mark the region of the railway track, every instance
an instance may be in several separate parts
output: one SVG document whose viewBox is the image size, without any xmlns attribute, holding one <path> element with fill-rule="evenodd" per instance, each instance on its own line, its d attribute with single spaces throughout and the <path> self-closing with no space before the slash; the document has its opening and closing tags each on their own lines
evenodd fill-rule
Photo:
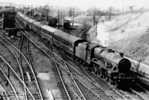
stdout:
<svg viewBox="0 0 149 100">
<path fill-rule="evenodd" d="M 22 65 L 23 57 L 21 56 L 22 55 L 18 53 L 19 57 L 19 61 L 21 66 L 22 76 L 23 81 L 24 79 L 25 84 L 27 84 L 27 78 L 25 76 L 26 72 L 25 74 L 23 63 Z M 23 46 L 22 41 L 22 37 L 19 41 L 18 46 L 18 50 L 19 48 L 20 52 L 22 52 L 21 49 L 22 44 Z M 27 100 L 28 99 L 26 89 L 24 89 L 25 95 L 25 99 Z"/>
<path fill-rule="evenodd" d="M 3 87 L 2 85 L 3 83 L 0 84 L 1 85 L 1 86 L 0 86 L 3 91 L 1 91 L 0 96 L 3 100 L 10 100 L 10 98 L 7 92 L 7 90 L 4 85 Z M 0 79 L 0 81 L 1 81 L 1 80 Z"/>
<path fill-rule="evenodd" d="M 12 48 L 8 47 L 8 45 L 1 40 L 0 39 L 0 44 L 5 48 L 7 49 L 10 54 L 14 57 L 15 60 L 14 63 L 16 60 L 17 64 L 17 65 L 19 68 L 21 78 L 23 78 L 23 73 L 20 62 L 18 58 L 18 56 L 15 51 L 12 50 Z"/>
<path fill-rule="evenodd" d="M 16 73 L 20 75 L 20 74 L 17 69 L 18 69 L 18 65 L 19 63 L 17 58 L 15 54 L 12 53 L 14 52 L 10 50 L 6 45 L 7 44 L 4 44 L 0 39 L 0 43 L 2 48 L 0 49 L 3 50 L 3 51 L 2 50 L 1 53 L 1 57 L 3 54 L 3 58 L 6 59 L 7 57 L 7 61 L 11 64 L 13 68 L 16 72 Z M 12 84 L 17 92 L 15 93 L 18 93 L 19 97 L 19 99 L 22 99 L 23 97 L 23 88 L 20 84 L 18 80 L 12 75 L 11 76 L 11 72 L 9 72 L 9 67 L 8 70 L 6 66 L 4 67 L 0 67 L 4 69 L 1 70 L 5 70 L 3 71 L 9 75 L 7 75 L 9 80 L 10 77 L 10 82 L 12 82 Z M 4 54 L 7 53 L 7 54 L 8 55 Z M 4 53 L 5 52 L 2 52 L 4 51 L 6 52 Z M 11 57 L 8 57 L 9 56 Z"/>
<path fill-rule="evenodd" d="M 128 100 L 132 99 L 131 98 L 125 94 L 126 96 L 123 97 L 127 97 Z M 139 100 L 144 100 L 140 98 Z M 123 94 L 122 92 L 121 94 Z M 48 50 L 47 51 L 48 53 Z M 68 71 L 67 70 L 67 72 L 68 72 Z"/>
<path fill-rule="evenodd" d="M 34 86 L 36 86 L 37 89 L 34 91 L 32 91 L 29 89 L 33 95 L 35 99 L 36 100 L 38 99 L 43 100 L 43 98 L 40 87 L 39 86 L 39 82 L 38 84 L 37 78 L 33 69 L 32 65 L 31 64 L 31 59 L 30 61 L 31 56 L 27 58 L 19 49 L 12 44 L 10 43 L 12 42 L 7 39 L 7 42 L 5 39 L 5 41 L 13 47 L 20 55 L 20 57 L 21 55 L 23 59 L 20 60 L 23 60 L 24 58 L 24 64 L 25 62 L 28 67 L 27 70 L 29 67 L 30 71 L 30 75 L 31 73 L 33 80 L 34 78 L 34 82 L 32 83 L 35 83 L 30 86 L 32 88 Z M 23 65 L 21 68 L 22 69 L 22 73 L 24 74 L 24 70 L 25 72 L 24 67 Z M 39 94 L 35 94 L 38 93 L 35 91 L 38 91 Z M 36 92 L 36 93 L 32 93 L 32 92 Z M 25 79 L 25 78 L 23 75 L 24 79 Z M 4 40 L 4 38 L 2 39 Z M 28 47 L 27 48 L 28 50 Z"/>
<path fill-rule="evenodd" d="M 94 95 L 98 97 L 99 100 L 101 97 L 102 96 L 98 96 L 100 95 L 94 92 L 96 91 L 91 91 L 95 94 Z M 101 94 L 102 94 L 103 98 L 106 98 L 106 100 L 109 100 L 105 97 L 106 95 L 103 96 L 104 92 L 102 91 L 98 92 Z M 95 92 L 99 91 L 99 89 L 98 91 L 95 87 L 94 89 L 97 91 Z M 46 51 L 43 51 L 43 52 L 47 54 Z M 86 80 L 85 83 L 87 83 Z M 90 90 L 89 87 L 88 89 Z M 40 48 L 39 46 L 38 48 Z M 56 60 L 56 59 L 55 58 L 55 60 Z M 81 80 L 82 80 L 82 79 L 81 78 Z M 83 84 L 84 84 L 84 83 L 83 82 Z M 90 87 L 91 87 L 91 86 L 90 85 Z"/>
<path fill-rule="evenodd" d="M 139 93 L 135 93 L 134 91 L 133 95 L 128 93 L 129 92 L 126 92 L 122 91 L 120 93 L 118 89 L 117 89 L 112 90 L 116 92 L 114 93 L 118 93 L 116 94 L 119 95 L 122 100 L 130 100 L 134 99 L 139 100 L 145 100 Z M 49 52 L 46 48 L 45 51 Z M 40 43 L 37 43 L 37 45 L 40 45 Z M 42 47 L 42 46 L 41 45 L 41 47 Z M 95 80 L 94 81 L 95 83 Z"/>
<path fill-rule="evenodd" d="M 71 79 L 72 83 L 74 87 L 73 89 L 73 93 L 74 93 L 76 97 L 74 99 L 72 96 L 72 91 L 71 93 L 69 88 L 68 90 L 68 85 L 65 84 L 67 84 L 66 81 L 68 78 L 68 74 L 67 77 L 65 73 L 64 75 L 64 72 L 61 71 L 60 66 L 62 66 L 62 64 L 61 63 L 57 61 L 55 64 L 57 72 L 60 78 L 62 84 L 65 91 L 66 96 L 67 94 L 67 99 L 70 100 L 79 100 L 77 99 L 82 100 L 86 100 L 86 99 L 83 94 L 81 90 L 79 88 L 77 84 L 73 78 L 71 72 L 69 72 L 70 76 L 69 76 Z M 65 65 L 66 67 L 68 66 L 66 65 Z"/>
<path fill-rule="evenodd" d="M 123 94 L 120 93 L 122 92 L 120 92 L 116 89 L 114 88 L 116 87 L 109 85 L 111 84 L 108 84 L 106 80 L 100 78 L 102 77 L 95 75 L 95 73 L 91 73 L 86 70 L 87 69 L 83 67 L 85 66 L 81 64 L 76 62 L 74 64 L 74 60 L 70 57 L 68 56 L 64 56 L 66 57 L 62 59 L 66 60 L 65 61 L 72 65 L 72 69 L 77 71 L 79 73 L 77 74 L 82 73 L 84 74 L 87 79 L 88 77 L 91 82 L 93 86 L 94 85 L 98 88 L 100 88 L 105 91 L 108 91 L 107 95 L 109 95 L 113 97 L 113 98 L 122 99 L 127 98 L 129 100 L 130 97 L 127 96 Z M 58 52 L 56 52 L 60 55 L 64 55 L 62 53 Z M 81 72 L 78 71 L 81 70 Z M 73 67 L 74 66 L 76 67 Z"/>
<path fill-rule="evenodd" d="M 0 59 L 8 66 L 6 67 L 2 67 L 4 68 L 3 71 L 5 69 L 6 71 L 6 68 L 10 69 L 10 73 L 11 71 L 13 76 L 14 74 L 14 78 L 15 76 L 21 84 L 25 86 L 26 89 L 30 92 L 27 87 L 25 83 L 24 85 L 24 81 L 22 81 L 22 79 L 20 77 L 10 64 L 6 59 L 7 58 L 5 58 L 1 55 L 0 54 Z M 34 99 L 32 100 L 36 100 L 32 97 L 32 94 L 30 93 L 32 98 Z"/>
<path fill-rule="evenodd" d="M 20 82 L 25 88 L 29 94 L 29 98 L 32 98 L 30 99 L 35 100 L 35 98 L 27 86 L 24 82 L 24 79 L 23 81 L 21 76 L 20 78 L 20 76 L 13 68 L 9 63 L 10 62 L 5 61 L 7 60 L 3 58 L 3 59 L 5 62 L 9 67 L 14 74 Z M 5 43 L 7 43 L 7 45 L 11 45 L 15 50 L 21 54 L 21 57 L 22 55 L 27 63 L 27 59 L 25 59 L 25 56 L 17 49 L 18 48 L 11 44 L 12 43 L 8 40 L 9 39 L 5 40 L 7 38 L 5 38 L 1 36 L 2 41 Z"/>
<path fill-rule="evenodd" d="M 24 83 L 24 76 L 22 68 L 19 57 L 19 53 L 15 50 L 13 50 L 13 48 L 9 46 L 7 46 L 9 45 L 5 43 L 7 42 L 1 41 L 0 40 L 0 44 L 6 48 L 11 54 L 15 59 L 17 63 L 17 67 L 18 65 L 17 70 L 19 67 L 19 72 L 21 72 L 17 74 L 20 74 L 17 76 L 21 76 L 20 77 Z M 27 98 L 26 93 L 27 92 L 29 91 L 26 91 L 26 89 L 23 85 L 24 89 L 24 95 L 26 99 L 24 100 L 27 100 L 26 96 Z M 14 62 L 15 62 L 15 61 L 14 60 Z M 30 94 L 31 93 L 29 93 L 29 94 Z"/>
<path fill-rule="evenodd" d="M 26 38 L 22 36 L 22 38 L 21 38 L 19 43 L 21 44 L 17 45 L 20 47 L 17 47 L 21 50 L 19 51 L 22 52 L 22 53 L 26 58 L 28 61 L 28 63 L 26 63 L 26 61 L 20 58 L 23 72 L 24 74 L 24 79 L 30 90 L 33 94 L 36 100 L 39 99 L 39 100 L 43 100 L 43 96 L 41 92 L 41 89 L 40 89 L 38 81 L 36 75 L 35 70 L 33 66 L 34 66 L 32 60 L 32 56 L 30 52 L 29 42 Z"/>
<path fill-rule="evenodd" d="M 89 81 L 87 77 L 86 77 L 77 70 L 74 70 L 73 67 L 75 67 L 66 62 L 55 53 L 54 52 L 55 57 L 60 59 L 60 62 L 62 62 L 68 66 L 72 66 L 70 67 L 68 67 L 64 69 L 68 71 L 66 72 L 74 72 L 72 73 L 74 77 L 77 81 L 78 84 L 79 82 L 81 86 L 82 83 L 82 86 L 88 89 L 89 92 L 90 90 L 90 94 L 91 92 L 94 96 L 94 98 L 95 96 L 97 100 L 99 99 L 102 100 L 112 100 L 114 99 L 110 97 L 105 94 L 103 90 L 102 91 L 100 86 L 100 89 L 98 86 L 98 88 L 93 84 L 92 83 L 90 80 Z"/>
<path fill-rule="evenodd" d="M 56 62 L 55 64 L 56 68 L 58 74 L 63 87 L 67 98 L 68 100 L 72 100 L 69 90 L 67 87 L 66 83 L 64 82 L 64 78 L 61 71 L 60 70 L 59 66 Z"/>
<path fill-rule="evenodd" d="M 2 83 L 1 84 L 3 84 L 6 87 L 7 87 L 6 84 L 8 84 L 9 86 L 12 90 L 9 91 L 9 92 L 7 92 L 8 94 L 7 95 L 9 97 L 11 96 L 11 99 L 16 99 L 16 100 L 19 100 L 19 98 L 15 87 L 14 87 L 13 83 L 11 81 L 9 78 L 6 74 L 5 70 L 4 70 L 3 66 L 0 66 L 1 68 L 0 68 L 0 73 L 2 74 L 0 75 L 2 80 Z M 7 83 L 3 83 L 3 82 L 6 82 L 7 81 Z M 12 95 L 13 92 L 13 95 Z M 4 80 L 4 79 L 6 79 Z M 7 80 L 5 81 L 5 80 Z M 3 78 L 3 79 L 2 79 Z M 11 91 L 11 92 L 10 92 Z"/>
<path fill-rule="evenodd" d="M 64 74 L 61 70 L 59 66 L 63 66 L 62 65 L 60 62 L 56 62 L 56 63 L 54 63 L 56 67 L 56 70 L 58 74 L 64 90 L 65 91 L 65 95 L 66 95 L 68 100 L 75 100 L 71 95 L 70 89 L 68 89 L 68 85 L 67 87 L 66 82 L 65 80 L 69 77 L 65 78 L 67 77 L 65 75 L 67 74 Z M 77 95 L 76 100 L 80 99 L 78 100 L 86 100 L 86 99 L 83 94 L 81 90 L 79 88 L 77 84 L 73 78 L 71 72 L 68 73 L 71 74 L 70 77 L 73 82 L 72 82 L 76 89 L 77 89 L 77 93 L 73 88 L 73 94 L 74 92 L 76 97 Z M 49 60 L 50 59 L 50 55 L 49 57 L 48 53 L 45 54 L 48 55 Z M 68 66 L 66 65 L 65 65 L 66 67 Z M 53 61 L 55 62 L 54 60 Z"/>
<path fill-rule="evenodd" d="M 140 100 L 145 100 L 149 98 L 149 95 L 148 96 L 149 92 L 148 93 L 149 89 L 146 89 L 145 87 L 142 86 L 138 83 L 135 84 L 135 86 L 133 86 L 130 88 L 130 90 L 134 96 L 135 95 L 137 98 L 139 98 Z M 140 94 L 141 92 L 143 93 L 144 91 L 146 94 L 143 94 L 144 95 Z M 146 90 L 148 90 L 147 92 Z M 145 90 L 145 91 L 144 90 Z"/>
<path fill-rule="evenodd" d="M 74 66 L 78 69 L 77 70 L 80 70 L 81 67 L 81 72 L 82 70 L 84 74 L 88 77 L 94 82 L 95 82 L 96 86 L 100 88 L 101 88 L 101 87 L 102 85 L 103 89 L 107 91 L 107 90 L 114 93 L 111 94 L 116 95 L 116 99 L 118 96 L 118 98 L 130 100 L 145 100 L 143 96 L 139 94 L 136 90 L 132 89 L 130 90 L 134 93 L 131 94 L 127 92 L 122 91 L 118 89 L 115 88 L 117 87 L 114 87 L 109 84 L 107 84 L 105 79 L 100 79 L 102 78 L 96 75 L 94 74 L 96 73 L 89 73 L 82 67 L 84 66 L 79 63 L 76 67 L 75 64 L 77 63 L 73 64 L 72 60 L 73 59 L 68 56 L 64 56 L 66 57 L 62 59 L 64 59 L 68 62 Z M 99 83 L 101 86 L 97 85 Z M 144 87 L 138 86 L 142 88 Z M 134 96 L 135 98 L 136 99 L 133 98 Z M 77 67 L 80 66 L 78 67 L 80 68 L 77 68 Z M 134 95 L 133 97 L 131 96 Z M 61 53 L 60 55 L 62 55 Z M 67 57 L 67 61 L 66 59 Z M 97 81 L 98 83 L 96 83 Z"/>
<path fill-rule="evenodd" d="M 103 100 L 104 100 L 104 98 L 107 100 L 111 100 L 111 97 L 106 96 L 103 90 L 100 90 L 96 88 L 98 87 L 93 87 L 89 86 L 91 87 L 89 88 L 83 84 L 87 83 L 87 81 L 86 81 L 83 83 L 81 82 L 87 89 L 93 93 L 91 94 L 95 94 L 93 95 L 97 96 L 98 99 L 101 99 L 103 96 Z M 50 50 L 49 52 L 48 48 L 41 49 L 43 47 L 41 46 L 42 47 L 37 46 L 41 43 L 37 43 L 35 44 L 34 42 L 30 40 L 34 45 L 36 45 L 36 47 L 42 50 L 43 53 L 47 55 L 45 56 L 49 56 L 48 57 L 52 55 L 49 55 L 49 54 Z M 85 79 L 80 79 L 80 81 L 84 80 Z M 58 58 L 54 59 L 55 60 Z M 94 91 L 93 92 L 93 90 L 94 90 Z M 96 92 L 95 93 L 95 91 L 96 91 Z M 97 94 L 97 92 L 98 92 L 98 93 Z"/>
<path fill-rule="evenodd" d="M 0 38 L 4 39 L 2 40 L 8 42 L 9 41 L 9 43 L 8 44 L 13 46 L 16 50 L 17 51 L 25 58 L 23 55 L 25 54 L 21 54 L 23 53 L 16 48 L 18 47 L 16 47 L 10 43 L 10 41 L 7 39 L 8 41 L 4 40 L 7 38 L 2 37 Z M 29 51 L 28 49 L 27 51 Z M 20 43 L 21 43 L 21 42 L 20 41 Z M 70 99 L 69 98 L 69 100 L 70 100 Z"/>
<path fill-rule="evenodd" d="M 70 70 L 68 65 L 62 62 L 58 62 L 57 60 L 56 64 L 57 63 L 61 66 L 60 68 L 59 66 L 59 70 L 61 73 L 65 73 L 63 74 L 59 75 L 65 78 L 66 75 L 66 80 L 67 82 L 69 76 L 70 78 L 71 86 L 69 86 L 73 88 L 72 92 L 73 91 L 75 98 L 75 99 L 79 100 L 77 99 L 82 100 L 87 100 L 85 96 L 84 95 L 84 94 L 78 85 L 75 79 L 73 74 Z M 67 69 L 67 73 L 62 72 L 60 69 L 61 69 L 61 67 L 64 67 Z M 67 83 L 66 81 L 65 83 Z M 72 93 L 72 95 L 73 95 L 73 94 Z"/>
</svg>

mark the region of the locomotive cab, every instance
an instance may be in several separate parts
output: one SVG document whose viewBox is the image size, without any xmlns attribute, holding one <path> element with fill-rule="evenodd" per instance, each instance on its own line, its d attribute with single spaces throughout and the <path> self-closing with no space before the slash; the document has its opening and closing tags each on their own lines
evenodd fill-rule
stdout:
<svg viewBox="0 0 149 100">
<path fill-rule="evenodd" d="M 73 51 L 74 57 L 80 58 L 82 58 L 78 60 L 81 60 L 86 61 L 87 55 L 86 56 L 87 51 L 86 53 L 88 44 L 86 40 L 77 40 L 76 42 L 75 40 L 74 46 L 73 50 L 74 49 Z"/>
</svg>

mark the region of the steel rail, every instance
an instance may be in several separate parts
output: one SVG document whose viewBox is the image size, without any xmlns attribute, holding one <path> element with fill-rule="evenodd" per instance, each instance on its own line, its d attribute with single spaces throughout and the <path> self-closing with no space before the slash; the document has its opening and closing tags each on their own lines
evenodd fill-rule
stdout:
<svg viewBox="0 0 149 100">
<path fill-rule="evenodd" d="M 6 98 L 3 100 L 7 99 L 5 100 L 10 100 L 10 98 L 9 98 L 7 93 L 3 86 L 0 86 L 4 89 L 3 96 L 1 96 Z M 4 96 L 4 94 L 5 94 L 5 95 Z"/>
<path fill-rule="evenodd" d="M 6 48 L 8 49 L 8 50 L 15 58 L 19 67 L 19 68 L 21 75 L 22 79 L 23 77 L 23 72 L 20 64 L 17 56 L 15 55 L 17 54 L 13 54 L 15 53 L 11 50 L 10 49 L 11 48 L 7 47 L 7 45 L 2 41 L 0 41 L 0 45 L 1 44 Z"/>
<path fill-rule="evenodd" d="M 15 71 L 12 67 L 2 55 L 0 55 L 0 59 L 8 66 L 13 73 L 24 86 L 26 88 L 33 100 L 35 100 L 34 96 L 33 95 L 28 88 L 24 82 Z"/>
<path fill-rule="evenodd" d="M 50 55 L 44 50 L 42 49 L 35 43 L 24 34 L 31 42 L 32 43 L 39 49 L 49 58 L 51 59 Z M 83 85 L 95 95 L 100 99 L 102 97 L 98 96 L 100 95 L 95 92 L 90 89 L 92 88 L 87 87 L 81 82 L 82 84 Z M 81 81 L 81 80 L 78 79 L 78 81 Z"/>
<path fill-rule="evenodd" d="M 30 53 L 31 55 L 29 48 L 29 43 L 28 45 L 29 42 L 27 38 L 28 43 L 27 41 L 27 53 L 29 53 L 27 58 L 27 55 L 26 57 L 27 59 L 31 66 L 30 65 L 31 69 L 30 67 L 31 73 L 32 73 L 35 80 L 36 85 L 40 96 L 41 100 L 43 100 L 43 95 L 41 91 L 41 87 L 40 89 L 39 83 L 37 79 L 37 76 L 35 74 L 35 68 L 34 70 L 33 64 L 31 60 L 31 57 Z M 25 55 L 23 52 L 22 53 Z M 23 35 L 22 34 L 22 36 L 23 36 Z M 29 56 L 30 56 L 30 57 L 29 58 Z"/>
<path fill-rule="evenodd" d="M 68 100 L 71 100 L 71 97 L 70 97 L 66 87 L 64 82 L 61 76 L 60 77 L 61 72 L 60 74 L 57 64 L 55 62 L 56 68 L 58 73 L 63 86 L 65 91 L 68 98 Z M 25 34 L 23 35 L 29 40 L 25 35 Z M 24 33 L 23 30 L 22 33 Z M 48 58 L 50 58 L 49 55 Z"/>
<path fill-rule="evenodd" d="M 8 82 L 14 93 L 17 100 L 19 100 L 19 98 L 16 91 L 15 86 L 14 88 L 13 84 L 4 72 L 1 67 L 3 66 L 0 67 L 0 72 L 1 72 Z"/>
<path fill-rule="evenodd" d="M 24 32 L 23 35 L 26 36 L 31 42 L 32 43 L 39 49 L 48 57 L 51 59 L 51 57 L 49 56 L 52 56 L 48 54 L 50 53 L 48 53 L 39 46 L 36 44 L 39 44 L 32 41 L 34 40 L 29 39 L 30 38 L 26 35 L 27 33 L 28 32 Z M 96 97 L 100 99 L 101 97 L 101 96 L 90 88 L 84 85 L 79 78 L 78 81 L 81 81 L 79 82 L 83 84 L 81 85 L 83 85 L 95 95 L 98 96 Z M 49 51 L 47 52 L 52 52 L 50 51 L 49 50 L 47 47 L 44 47 L 45 50 L 45 48 Z M 101 93 L 101 91 L 99 92 Z M 54 58 L 54 60 L 55 60 L 55 59 Z M 67 62 L 66 61 L 66 63 L 67 63 Z M 103 91 L 103 90 L 102 89 L 102 91 Z M 102 95 L 103 94 L 101 94 L 101 95 Z"/>
<path fill-rule="evenodd" d="M 36 76 L 32 68 L 32 65 L 29 63 L 28 59 L 26 57 L 17 47 L 14 46 L 13 44 L 10 43 L 10 40 L 7 39 L 5 38 L 0 35 L 0 38 L 2 38 L 3 40 L 6 41 L 8 44 L 10 44 L 12 47 L 16 49 L 16 50 L 19 54 L 21 54 L 21 55 L 29 66 L 29 68 L 30 68 L 31 72 L 34 73 L 33 76 L 35 78 L 36 81 L 35 81 L 37 85 L 37 78 L 35 78 Z M 42 96 L 42 93 L 40 92 L 41 100 L 43 100 L 43 96 Z M 39 88 L 39 84 L 38 84 L 38 89 L 41 89 Z M 7 40 L 7 41 L 6 40 Z M 9 42 L 8 41 L 9 41 Z M 40 90 L 41 91 L 41 90 Z"/>
<path fill-rule="evenodd" d="M 68 100 L 72 100 L 70 95 L 69 94 L 68 90 L 67 89 L 63 78 L 59 68 L 57 64 L 58 63 L 54 63 L 56 67 L 56 69 L 60 78 L 61 81 L 66 94 L 68 98 Z"/>
<path fill-rule="evenodd" d="M 7 50 L 8 48 L 8 50 L 11 54 L 12 55 L 13 55 L 16 60 L 16 61 L 18 65 L 21 76 L 21 77 L 24 82 L 24 76 L 23 71 L 21 65 L 19 61 L 19 58 L 17 56 L 16 51 L 9 50 L 11 49 L 2 41 L 1 40 L 0 44 L 6 48 Z M 24 87 L 24 93 L 25 91 L 24 95 L 25 93 L 25 97 L 27 97 L 26 93 L 26 89 Z M 26 100 L 27 100 L 27 99 L 26 98 Z"/>
<path fill-rule="evenodd" d="M 102 100 L 100 95 L 100 97 L 99 94 L 92 90 L 93 89 L 85 85 L 84 82 L 82 82 L 82 79 L 79 79 L 79 77 L 77 77 L 77 79 L 83 86 L 86 87 L 89 91 L 91 91 L 94 95 L 96 95 L 97 98 L 101 100 Z M 65 64 L 68 64 L 71 66 L 70 64 L 65 61 L 55 53 L 53 54 L 57 57 L 59 57 L 59 59 L 61 59 L 61 61 L 65 62 Z M 103 91 L 100 91 L 100 94 L 102 93 L 103 94 L 105 93 Z M 78 71 L 77 70 L 75 70 L 78 73 Z M 77 76 L 76 74 L 73 74 Z M 88 81 L 91 81 L 87 79 Z M 95 87 L 96 87 L 96 84 Z M 84 94 L 82 93 L 82 94 Z M 72 67 L 71 67 L 72 68 Z M 70 70 L 70 69 L 69 69 Z M 82 75 L 81 76 L 82 76 Z M 84 76 L 84 75 L 83 76 Z M 87 82 L 86 82 L 87 83 Z M 91 82 L 92 83 L 92 82 Z M 94 85 L 94 84 L 93 84 Z M 101 88 L 101 87 L 100 87 Z M 85 99 L 85 98 L 84 98 Z"/>
<path fill-rule="evenodd" d="M 116 93 L 117 96 L 120 97 L 121 99 L 130 98 L 127 95 L 122 94 L 122 92 L 120 92 L 119 90 L 117 90 L 108 84 L 107 84 L 111 91 L 112 90 L 113 92 Z M 98 84 L 95 83 L 93 83 L 96 82 L 96 79 L 93 78 L 92 76 L 88 75 L 88 73 L 86 73 L 85 71 L 84 72 L 87 75 L 88 78 L 94 82 L 91 82 L 92 84 L 95 85 L 96 87 L 101 88 L 102 90 L 105 90 L 100 86 Z M 77 73 L 81 75 L 83 74 L 80 74 L 80 72 L 76 68 L 73 67 L 71 67 L 72 69 L 75 70 Z M 101 79 L 105 83 L 105 80 L 99 77 L 98 75 L 97 78 Z M 71 60 L 71 58 L 70 57 L 68 57 L 69 60 Z M 91 74 L 96 75 L 94 73 Z M 68 64 L 70 64 L 69 62 Z M 67 62 L 66 62 L 67 63 Z M 84 70 L 84 69 L 83 69 Z M 88 80 L 89 81 L 89 80 Z"/>
<path fill-rule="evenodd" d="M 28 38 L 28 36 L 26 36 L 28 34 L 28 32 L 24 31 L 26 32 L 22 32 L 24 36 L 25 36 Z M 34 42 L 29 39 L 34 45 L 35 45 Z M 95 95 L 99 98 L 101 97 L 99 95 Z M 45 50 L 44 53 L 46 53 Z M 37 46 L 36 45 L 36 47 L 37 47 Z M 39 48 L 40 48 L 40 47 L 39 46 Z M 49 50 L 49 49 L 48 48 L 48 50 Z M 93 92 L 93 91 L 92 90 L 92 92 Z M 101 91 L 100 90 L 100 92 L 101 92 Z"/>
<path fill-rule="evenodd" d="M 68 98 L 68 100 L 72 100 L 70 95 L 69 94 L 69 93 L 67 89 L 63 78 L 60 70 L 57 64 L 57 63 L 54 62 L 54 63 L 56 67 L 56 69 L 60 78 L 61 81 L 66 94 Z M 25 37 L 30 41 L 26 36 Z M 48 58 L 51 58 L 49 55 Z M 25 34 L 24 33 L 24 35 L 25 35 Z M 31 43 L 32 43 L 32 42 L 31 41 Z"/>
<path fill-rule="evenodd" d="M 73 81 L 73 82 L 81 95 L 81 99 L 86 100 L 87 100 L 83 93 L 79 87 L 76 81 L 75 80 L 74 75 L 71 71 L 68 66 L 63 59 L 61 59 L 58 55 L 53 52 L 54 56 L 57 56 L 55 57 L 59 58 L 57 59 L 54 60 L 57 60 L 57 63 L 58 62 L 61 62 L 62 61 L 63 63 L 66 68 L 67 68 L 68 72 L 69 73 L 71 78 Z M 58 59 L 60 59 L 61 61 L 58 61 L 59 60 Z"/>
<path fill-rule="evenodd" d="M 57 71 L 59 75 L 61 81 L 66 94 L 68 98 L 68 100 L 72 100 L 69 94 L 63 79 L 62 77 L 59 69 L 57 63 L 55 63 Z M 34 42 L 29 39 L 27 38 L 29 37 L 26 37 L 35 47 L 41 50 L 35 43 L 34 45 Z M 51 58 L 46 52 L 42 50 L 42 51 L 47 57 L 51 59 Z"/>
<path fill-rule="evenodd" d="M 19 53 L 15 51 L 15 53 L 19 55 L 19 58 L 18 56 L 20 63 L 20 68 L 22 72 L 23 73 L 22 58 L 22 57 Z M 20 40 L 17 46 L 19 47 L 17 48 L 21 48 L 22 42 Z M 24 92 L 25 95 L 25 100 L 27 100 L 27 93 L 25 87 L 24 90 L 25 94 Z M 23 81 L 25 82 L 25 78 L 24 73 L 22 76 Z"/>
</svg>

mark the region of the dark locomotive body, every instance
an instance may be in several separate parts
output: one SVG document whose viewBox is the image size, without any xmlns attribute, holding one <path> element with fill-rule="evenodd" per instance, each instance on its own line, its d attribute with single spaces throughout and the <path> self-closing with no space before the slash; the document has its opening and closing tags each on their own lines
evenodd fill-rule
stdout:
<svg viewBox="0 0 149 100">
<path fill-rule="evenodd" d="M 58 21 L 58 19 L 54 17 L 48 16 L 48 25 L 53 27 L 57 27 Z"/>
<path fill-rule="evenodd" d="M 50 42 L 49 44 L 57 47 L 60 48 L 64 51 L 71 55 L 74 59 L 76 59 L 88 65 L 88 69 L 93 72 L 102 77 L 106 79 L 112 83 L 114 83 L 118 84 L 122 82 L 134 81 L 136 78 L 130 70 L 131 66 L 131 62 L 121 54 L 114 51 L 105 47 L 103 47 L 96 43 L 89 43 L 89 42 L 78 37 L 73 36 L 61 31 L 51 27 L 44 25 L 29 18 L 20 13 L 18 13 L 17 16 L 17 20 L 22 26 L 27 27 L 27 26 L 34 31 L 44 39 Z"/>
<path fill-rule="evenodd" d="M 16 36 L 15 23 L 15 19 L 16 13 L 14 8 L 7 8 L 9 9 L 4 9 L 6 10 L 2 11 L 3 17 L 3 29 L 9 33 L 8 35 L 10 36 L 8 37 L 12 36 Z"/>
<path fill-rule="evenodd" d="M 4 12 L 4 22 L 2 23 L 4 23 L 3 27 L 4 29 L 7 28 L 14 28 L 15 26 L 15 20 L 16 12 L 12 10 Z"/>
</svg>

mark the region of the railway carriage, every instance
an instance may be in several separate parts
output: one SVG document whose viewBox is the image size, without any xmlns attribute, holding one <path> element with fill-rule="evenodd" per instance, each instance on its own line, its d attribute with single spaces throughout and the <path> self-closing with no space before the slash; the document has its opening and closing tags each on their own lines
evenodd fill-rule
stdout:
<svg viewBox="0 0 149 100">
<path fill-rule="evenodd" d="M 18 24 L 17 27 L 25 26 L 26 24 L 26 23 L 23 18 L 19 15 L 19 17 L 17 14 L 16 19 L 16 24 Z"/>
<path fill-rule="evenodd" d="M 53 42 L 55 46 L 60 47 L 62 48 L 60 49 L 62 49 L 66 52 L 71 54 L 72 55 L 73 55 L 73 51 L 74 45 L 76 41 L 80 40 L 80 38 L 73 36 L 59 30 L 56 30 L 54 33 L 53 38 Z"/>
<path fill-rule="evenodd" d="M 40 36 L 41 36 L 43 42 L 44 40 L 45 45 L 46 43 L 48 47 L 52 49 L 53 41 L 53 36 L 56 29 L 49 27 L 46 26 L 48 25 L 42 25 L 39 29 L 41 30 L 38 30 Z M 43 35 L 40 35 L 41 34 Z"/>
<path fill-rule="evenodd" d="M 28 25 L 31 30 L 35 32 L 39 32 L 37 33 L 41 32 L 38 30 L 41 30 L 40 25 L 41 27 L 41 23 L 40 22 L 30 21 L 30 23 Z"/>
</svg>

